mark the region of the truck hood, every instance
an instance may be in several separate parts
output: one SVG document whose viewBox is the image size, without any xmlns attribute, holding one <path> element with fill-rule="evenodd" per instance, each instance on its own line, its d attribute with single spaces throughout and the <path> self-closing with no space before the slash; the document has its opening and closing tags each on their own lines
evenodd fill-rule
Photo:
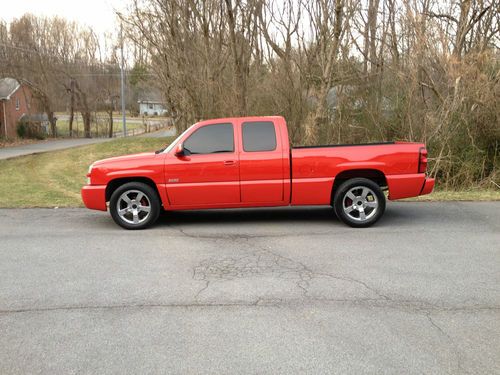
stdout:
<svg viewBox="0 0 500 375">
<path fill-rule="evenodd" d="M 100 166 L 104 166 L 106 164 L 115 163 L 117 162 L 136 161 L 148 159 L 155 157 L 156 154 L 153 152 L 148 152 L 146 153 L 140 153 L 121 156 L 103 159 L 97 161 L 92 164 L 96 167 Z"/>
</svg>

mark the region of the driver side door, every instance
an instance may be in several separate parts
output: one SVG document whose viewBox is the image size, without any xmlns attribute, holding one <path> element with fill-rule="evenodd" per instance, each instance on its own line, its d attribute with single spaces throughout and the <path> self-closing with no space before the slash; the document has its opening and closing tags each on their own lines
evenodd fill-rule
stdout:
<svg viewBox="0 0 500 375">
<path fill-rule="evenodd" d="M 233 123 L 214 123 L 200 126 L 183 141 L 185 156 L 176 156 L 172 152 L 167 159 L 165 166 L 165 172 L 167 192 L 170 203 L 173 208 L 197 208 L 222 206 L 240 204 L 239 161 L 238 154 L 235 149 L 235 131 Z"/>
</svg>

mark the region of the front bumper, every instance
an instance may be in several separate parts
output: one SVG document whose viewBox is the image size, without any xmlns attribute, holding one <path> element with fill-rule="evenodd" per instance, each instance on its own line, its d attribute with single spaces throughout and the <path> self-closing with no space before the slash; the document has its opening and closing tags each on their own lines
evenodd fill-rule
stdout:
<svg viewBox="0 0 500 375">
<path fill-rule="evenodd" d="M 422 189 L 420 193 L 420 195 L 423 195 L 430 194 L 433 190 L 435 183 L 435 179 L 433 178 L 426 178 L 422 187 Z"/>
<path fill-rule="evenodd" d="M 83 202 L 87 208 L 97 210 L 105 211 L 107 210 L 105 194 L 106 186 L 104 185 L 87 185 L 82 187 L 81 194 Z"/>
</svg>

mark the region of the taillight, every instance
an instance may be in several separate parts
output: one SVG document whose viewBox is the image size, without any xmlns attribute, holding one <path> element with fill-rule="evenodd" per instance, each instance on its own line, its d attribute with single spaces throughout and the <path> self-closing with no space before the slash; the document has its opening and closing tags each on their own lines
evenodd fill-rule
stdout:
<svg viewBox="0 0 500 375">
<path fill-rule="evenodd" d="M 427 151 L 423 146 L 419 151 L 419 160 L 418 173 L 425 173 L 427 168 Z"/>
</svg>

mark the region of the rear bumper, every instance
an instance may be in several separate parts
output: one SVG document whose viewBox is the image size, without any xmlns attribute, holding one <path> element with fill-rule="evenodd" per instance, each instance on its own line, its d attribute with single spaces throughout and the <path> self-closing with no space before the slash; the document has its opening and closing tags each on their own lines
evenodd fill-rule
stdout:
<svg viewBox="0 0 500 375">
<path fill-rule="evenodd" d="M 104 185 L 87 185 L 82 187 L 81 194 L 83 202 L 87 208 L 97 210 L 106 211 L 107 209 L 105 196 L 105 192 L 106 186 Z"/>
<path fill-rule="evenodd" d="M 435 179 L 426 177 L 424 173 L 418 174 L 389 175 L 386 176 L 389 190 L 389 199 L 392 200 L 414 197 L 431 193 L 435 183 Z"/>
<path fill-rule="evenodd" d="M 420 193 L 420 195 L 423 195 L 430 194 L 433 190 L 435 183 L 435 179 L 433 178 L 426 178 L 422 187 L 422 189 Z"/>
</svg>

